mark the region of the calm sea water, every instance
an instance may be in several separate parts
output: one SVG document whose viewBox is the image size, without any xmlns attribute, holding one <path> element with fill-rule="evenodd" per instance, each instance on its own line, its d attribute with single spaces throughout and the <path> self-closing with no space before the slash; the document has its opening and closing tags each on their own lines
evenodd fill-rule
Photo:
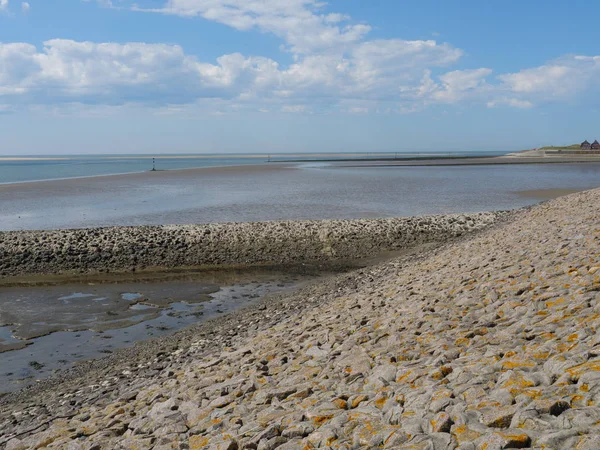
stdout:
<svg viewBox="0 0 600 450">
<path fill-rule="evenodd" d="M 25 158 L 40 158 L 36 156 L 20 156 L 13 156 L 22 160 L 13 161 L 2 158 L 11 158 L 0 156 L 0 184 L 31 181 L 83 177 L 116 174 L 134 173 L 147 171 L 152 169 L 152 155 L 53 155 L 45 156 L 41 159 L 23 160 Z M 156 170 L 166 170 L 237 165 L 262 164 L 270 160 L 284 161 L 295 160 L 330 159 L 340 159 L 344 158 L 361 159 L 377 157 L 394 158 L 400 159 L 417 155 L 436 155 L 432 153 L 423 154 L 400 152 L 398 153 L 349 153 L 341 155 L 337 154 L 269 154 L 183 155 L 156 155 Z M 505 152 L 465 152 L 452 154 L 460 156 L 501 155 Z"/>
<path fill-rule="evenodd" d="M 134 176 L 84 178 L 75 180 L 0 186 L 0 230 L 69 228 L 122 225 L 205 223 L 213 222 L 409 216 L 427 214 L 468 212 L 516 208 L 539 202 L 539 198 L 524 195 L 519 191 L 551 188 L 584 189 L 600 186 L 600 163 L 421 167 L 347 167 L 334 163 L 306 163 L 285 168 L 275 164 L 253 170 L 168 171 Z"/>
</svg>

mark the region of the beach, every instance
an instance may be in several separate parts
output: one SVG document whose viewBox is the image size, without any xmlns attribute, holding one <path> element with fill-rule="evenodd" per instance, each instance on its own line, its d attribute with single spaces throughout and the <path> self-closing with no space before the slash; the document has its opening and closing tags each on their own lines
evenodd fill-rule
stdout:
<svg viewBox="0 0 600 450">
<path fill-rule="evenodd" d="M 600 356 L 597 342 L 599 250 L 597 236 L 599 190 L 594 190 L 563 197 L 518 211 L 478 231 L 449 239 L 438 246 L 333 277 L 290 294 L 274 297 L 222 318 L 82 364 L 63 375 L 1 399 L 0 426 L 3 431 L 0 445 L 9 448 L 135 448 L 363 448 L 597 448 L 599 440 L 598 371 Z"/>
</svg>

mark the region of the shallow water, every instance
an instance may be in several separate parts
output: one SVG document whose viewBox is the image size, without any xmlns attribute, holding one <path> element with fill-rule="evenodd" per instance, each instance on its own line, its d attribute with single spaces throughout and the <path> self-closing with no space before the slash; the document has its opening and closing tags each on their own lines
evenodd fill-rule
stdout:
<svg viewBox="0 0 600 450">
<path fill-rule="evenodd" d="M 0 392 L 12 391 L 51 375 L 57 370 L 68 367 L 78 361 L 100 357 L 136 342 L 170 334 L 184 327 L 226 314 L 272 293 L 292 290 L 316 277 L 311 276 L 253 270 L 242 272 L 185 273 L 167 277 L 157 276 L 154 280 L 100 283 L 96 280 L 86 285 L 79 280 L 73 284 L 61 284 L 54 286 L 31 286 L 0 288 L 0 350 L 6 350 L 0 354 Z M 25 348 L 10 349 L 19 345 Z"/>
<path fill-rule="evenodd" d="M 0 184 L 41 180 L 59 179 L 142 172 L 149 171 L 153 166 L 151 158 L 155 157 L 155 170 L 167 170 L 206 167 L 219 167 L 235 165 L 247 165 L 262 164 L 271 160 L 283 161 L 296 160 L 325 159 L 352 159 L 361 160 L 367 158 L 401 158 L 421 156 L 447 155 L 447 153 L 372 153 L 318 154 L 310 153 L 288 154 L 247 154 L 161 155 L 51 155 L 43 157 L 29 156 L 21 156 L 9 157 L 0 155 Z M 464 152 L 452 154 L 456 156 L 502 155 L 506 152 Z"/>
<path fill-rule="evenodd" d="M 533 191 L 543 189 L 585 189 L 600 186 L 600 163 L 550 164 L 423 167 L 346 167 L 327 164 L 308 163 L 289 168 L 273 165 L 264 170 L 243 170 L 227 171 L 210 169 L 188 172 L 167 172 L 141 176 L 105 177 L 0 187 L 0 230 L 73 228 L 120 225 L 173 224 L 301 219 L 343 219 L 369 217 L 390 217 L 445 213 L 455 213 L 516 208 L 540 202 L 539 195 L 520 195 L 521 191 Z"/>
</svg>

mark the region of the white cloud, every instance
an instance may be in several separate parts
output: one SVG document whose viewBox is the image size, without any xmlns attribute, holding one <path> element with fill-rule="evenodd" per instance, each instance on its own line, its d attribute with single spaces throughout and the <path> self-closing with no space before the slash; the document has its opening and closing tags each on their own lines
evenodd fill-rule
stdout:
<svg viewBox="0 0 600 450">
<path fill-rule="evenodd" d="M 570 55 L 550 62 L 542 66 L 523 70 L 519 72 L 502 75 L 498 77 L 503 83 L 503 88 L 518 94 L 530 95 L 536 98 L 545 99 L 553 99 L 573 95 L 593 87 L 598 87 L 600 83 L 600 56 L 576 56 Z"/>
<path fill-rule="evenodd" d="M 192 104 L 203 99 L 220 99 L 233 105 L 251 105 L 251 110 L 267 109 L 288 112 L 303 112 L 335 109 L 348 112 L 376 111 L 380 109 L 408 113 L 435 103 L 471 102 L 493 107 L 501 105 L 518 108 L 531 108 L 535 104 L 562 95 L 588 91 L 599 88 L 600 57 L 563 57 L 562 70 L 549 70 L 555 63 L 495 77 L 500 82 L 489 82 L 493 70 L 486 68 L 451 71 L 435 76 L 431 70 L 456 62 L 462 54 L 461 50 L 431 41 L 408 41 L 394 40 L 358 43 L 347 55 L 326 54 L 305 56 L 285 69 L 272 59 L 258 56 L 246 57 L 238 53 L 223 55 L 213 63 L 202 62 L 176 45 L 136 43 L 95 43 L 56 39 L 46 41 L 42 49 L 26 43 L 0 43 L 0 93 L 3 105 L 35 105 L 68 104 L 74 102 L 103 105 L 118 105 L 133 103 L 159 106 Z"/>
<path fill-rule="evenodd" d="M 0 11 L 9 9 L 8 8 L 8 0 L 0 0 Z"/>
<path fill-rule="evenodd" d="M 302 53 L 345 46 L 361 40 L 371 29 L 369 25 L 344 23 L 350 19 L 347 15 L 338 13 L 324 13 L 323 8 L 325 4 L 319 0 L 169 0 L 160 7 L 153 7 L 151 2 L 142 2 L 141 6 L 135 5 L 132 9 L 191 17 L 197 16 L 227 25 L 236 29 L 246 31 L 255 28 L 266 33 L 271 33 L 283 39 L 293 52 Z M 144 3 L 151 3 L 147 7 Z"/>
<path fill-rule="evenodd" d="M 27 2 L 23 2 L 22 1 L 21 6 L 22 13 L 26 14 L 27 13 L 31 10 L 31 7 L 29 3 Z"/>
<path fill-rule="evenodd" d="M 567 56 L 537 67 L 493 77 L 490 68 L 450 70 L 462 58 L 463 50 L 434 40 L 366 39 L 369 25 L 353 23 L 347 14 L 326 10 L 326 4 L 317 0 L 141 0 L 139 6 L 132 7 L 132 0 L 84 0 L 115 8 L 126 8 L 212 20 L 240 30 L 257 30 L 277 36 L 283 40 L 286 49 L 294 52 L 292 64 L 284 66 L 271 58 L 230 53 L 208 62 L 186 53 L 182 47 L 175 45 L 135 43 L 96 43 L 57 39 L 46 41 L 41 49 L 27 43 L 0 43 L 0 94 L 3 104 L 20 105 L 68 104 L 72 102 L 103 105 L 141 104 L 171 108 L 169 114 L 177 112 L 175 105 L 191 104 L 207 99 L 217 99 L 230 104 L 220 106 L 219 112 L 246 106 L 253 111 L 315 112 L 335 109 L 347 112 L 382 111 L 409 113 L 432 104 L 450 104 L 466 102 L 494 107 L 500 105 L 518 108 L 529 108 L 540 102 L 566 97 L 600 87 L 600 57 Z M 0 7 L 6 8 L 9 0 L 0 0 Z M 22 2 L 22 10 L 26 12 L 28 2 Z"/>
<path fill-rule="evenodd" d="M 238 53 L 223 55 L 213 63 L 202 62 L 176 45 L 133 43 L 126 44 L 81 42 L 56 39 L 46 41 L 41 52 L 33 45 L 22 43 L 0 44 L 0 94 L 11 95 L 17 101 L 32 103 L 81 101 L 93 103 L 116 104 L 132 102 L 169 104 L 193 102 L 200 98 L 221 98 L 247 102 L 277 101 L 292 104 L 302 100 L 358 98 L 367 99 L 393 98 L 400 101 L 404 95 L 398 84 L 418 83 L 426 66 L 444 65 L 456 59 L 461 52 L 446 45 L 440 45 L 427 41 L 390 41 L 383 51 L 369 51 L 370 44 L 360 45 L 347 57 L 332 55 L 308 55 L 287 68 L 281 68 L 275 60 L 263 57 L 245 57 Z"/>
<path fill-rule="evenodd" d="M 352 53 L 352 76 L 361 90 L 377 91 L 384 96 L 409 91 L 415 87 L 417 80 L 421 79 L 425 70 L 435 67 L 445 66 L 455 62 L 462 56 L 462 51 L 447 44 L 439 44 L 434 41 L 408 41 L 396 39 L 394 40 L 385 40 L 367 41 L 356 46 Z"/>
<path fill-rule="evenodd" d="M 514 92 L 525 93 L 529 93 L 545 91 L 559 92 L 563 91 L 566 87 L 563 83 L 569 79 L 572 74 L 572 69 L 566 66 L 551 65 L 549 66 L 543 66 L 531 69 L 527 69 L 517 73 L 502 75 L 498 78 L 503 81 L 508 89 Z"/>
<path fill-rule="evenodd" d="M 439 77 L 441 84 L 441 88 L 436 90 L 432 94 L 432 98 L 438 101 L 446 103 L 453 103 L 471 97 L 478 97 L 485 93 L 485 91 L 491 89 L 487 86 L 486 77 L 492 73 L 492 70 L 487 68 L 480 68 L 471 70 L 458 70 L 447 73 Z"/>
<path fill-rule="evenodd" d="M 105 103 L 121 103 L 129 101 L 171 103 L 187 103 L 199 97 L 220 95 L 226 97 L 237 95 L 243 83 L 236 83 L 242 75 L 260 84 L 261 77 L 277 64 L 265 58 L 246 58 L 238 54 L 226 55 L 218 59 L 216 65 L 197 62 L 196 58 L 185 54 L 181 47 L 172 45 L 133 43 L 124 44 L 108 43 L 100 44 L 56 39 L 45 42 L 43 51 L 38 52 L 34 46 L 22 43 L 10 44 L 0 44 L 0 94 L 25 96 L 31 102 L 78 100 Z"/>
</svg>

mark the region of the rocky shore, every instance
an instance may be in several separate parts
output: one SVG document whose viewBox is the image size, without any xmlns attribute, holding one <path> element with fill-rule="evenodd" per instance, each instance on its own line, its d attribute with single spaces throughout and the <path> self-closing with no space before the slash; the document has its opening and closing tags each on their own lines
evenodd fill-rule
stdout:
<svg viewBox="0 0 600 450">
<path fill-rule="evenodd" d="M 68 273 L 85 273 L 141 270 L 151 268 L 209 267 L 233 265 L 296 265 L 306 263 L 316 264 L 374 256 L 383 251 L 403 249 L 426 243 L 444 241 L 485 227 L 506 216 L 507 212 L 487 212 L 483 213 L 441 215 L 388 219 L 293 221 L 191 225 L 118 227 L 65 230 L 0 232 L 0 276 L 5 278 L 13 276 Z"/>
<path fill-rule="evenodd" d="M 129 349 L 102 360 L 86 363 L 63 378 L 0 399 L 0 448 L 137 449 L 334 449 L 379 448 L 487 450 L 513 448 L 556 449 L 600 449 L 600 267 L 600 189 L 563 197 L 522 211 L 512 219 L 418 255 L 408 256 L 330 279 L 289 296 L 276 298 L 216 321 L 178 333 L 170 338 Z"/>
</svg>

